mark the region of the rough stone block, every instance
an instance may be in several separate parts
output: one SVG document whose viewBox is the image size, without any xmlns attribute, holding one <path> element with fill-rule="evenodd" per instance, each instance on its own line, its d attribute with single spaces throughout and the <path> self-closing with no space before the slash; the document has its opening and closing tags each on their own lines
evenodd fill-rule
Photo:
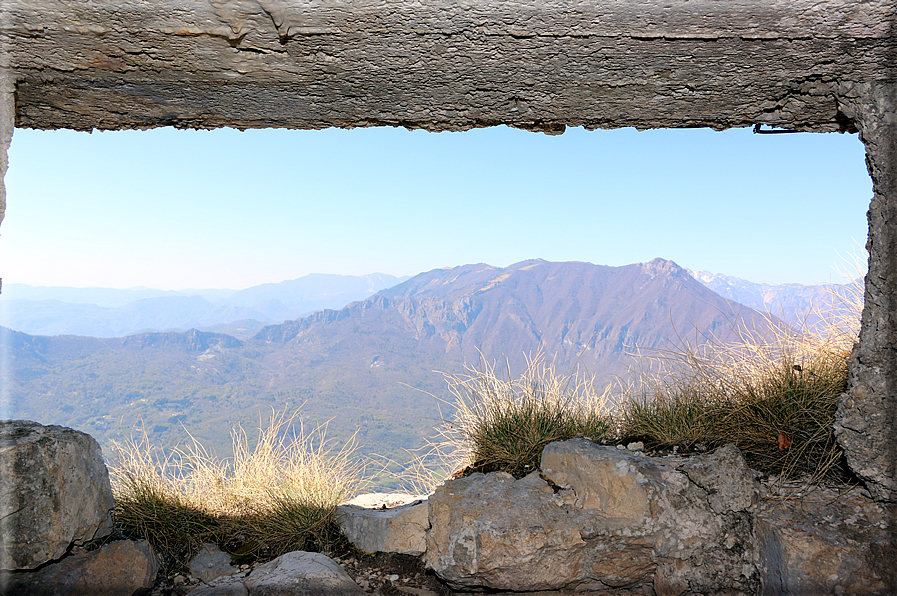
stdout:
<svg viewBox="0 0 897 596">
<path fill-rule="evenodd" d="M 204 544 L 199 553 L 190 561 L 189 566 L 190 574 L 206 583 L 210 582 L 220 577 L 232 575 L 240 570 L 233 566 L 231 557 L 219 549 L 217 545 L 213 544 Z"/>
<path fill-rule="evenodd" d="M 363 596 L 365 592 L 348 575 L 338 564 L 324 554 L 296 551 L 284 555 L 256 568 L 249 574 L 243 573 L 217 579 L 205 586 L 201 586 L 191 591 L 190 596 Z"/>
<path fill-rule="evenodd" d="M 146 541 L 123 540 L 107 544 L 96 550 L 73 554 L 33 572 L 19 572 L 0 579 L 0 588 L 5 579 L 5 590 L 0 590 L 3 594 L 18 594 L 34 596 L 127 596 L 151 590 L 160 565 Z"/>
<path fill-rule="evenodd" d="M 802 497 L 801 501 L 774 499 L 764 500 L 757 509 L 755 530 L 759 553 L 764 596 L 780 594 L 829 594 L 874 595 L 897 594 L 897 531 L 897 506 L 876 503 L 854 491 L 845 495 L 830 489 L 819 488 Z"/>
<path fill-rule="evenodd" d="M 587 589 L 592 584 L 636 585 L 648 581 L 656 566 L 651 559 L 652 534 L 642 523 L 630 524 L 630 520 L 616 518 L 597 521 L 576 504 L 576 495 L 567 490 L 556 494 L 537 471 L 518 481 L 504 472 L 477 474 L 444 483 L 430 498 L 430 522 L 425 563 L 454 588 L 487 588 L 512 591 L 573 589 Z"/>
<path fill-rule="evenodd" d="M 677 468 L 693 482 L 707 492 L 709 503 L 714 512 L 721 514 L 730 511 L 741 511 L 748 510 L 757 503 L 759 495 L 759 485 L 754 471 L 749 468 L 740 450 L 735 445 L 727 445 L 705 456 L 690 458 Z"/>
<path fill-rule="evenodd" d="M 373 506 L 368 507 L 350 503 L 337 507 L 336 518 L 344 534 L 354 546 L 364 552 L 373 554 L 378 552 L 422 555 L 426 549 L 426 533 L 429 526 L 427 499 L 418 499 L 387 509 L 385 502 L 381 507 Z"/>
<path fill-rule="evenodd" d="M 477 474 L 444 483 L 430 498 L 430 525 L 424 562 L 454 588 L 523 591 L 560 589 L 597 592 L 653 590 L 658 596 L 677 595 L 690 590 L 696 593 L 754 593 L 760 586 L 750 539 L 750 513 L 743 510 L 755 502 L 757 486 L 739 451 L 728 449 L 691 461 L 690 469 L 697 482 L 675 468 L 686 460 L 651 458 L 632 451 L 603 447 L 583 438 L 547 445 L 542 454 L 542 470 L 517 481 L 507 473 Z M 733 505 L 722 507 L 713 497 L 733 496 Z M 731 462 L 731 469 L 709 472 L 719 462 Z"/>
<path fill-rule="evenodd" d="M 45 426 L 29 421 L 1 421 L 0 426 L 0 476 L 3 480 L 3 489 L 0 495 L 0 570 L 33 569 L 47 562 L 62 557 L 70 547 L 109 535 L 112 530 L 110 512 L 114 504 L 108 475 L 99 444 L 87 434 L 60 426 Z"/>
</svg>

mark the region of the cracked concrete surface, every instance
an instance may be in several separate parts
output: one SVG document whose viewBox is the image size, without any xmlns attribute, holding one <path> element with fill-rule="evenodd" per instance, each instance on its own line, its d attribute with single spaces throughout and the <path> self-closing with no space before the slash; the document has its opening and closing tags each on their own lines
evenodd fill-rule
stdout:
<svg viewBox="0 0 897 596">
<path fill-rule="evenodd" d="M 17 125 L 36 128 L 113 129 L 170 125 L 182 127 L 296 127 L 395 125 L 434 130 L 456 130 L 501 124 L 557 133 L 565 126 L 614 127 L 746 126 L 759 122 L 819 131 L 849 130 L 853 126 L 838 109 L 838 82 L 867 82 L 878 72 L 880 47 L 893 44 L 887 25 L 893 17 L 890 2 L 778 1 L 685 2 L 681 0 L 599 2 L 576 0 L 513 2 L 492 0 L 426 3 L 374 0 L 343 2 L 260 0 L 148 1 L 71 3 L 60 0 L 5 0 L 4 38 L 9 41 L 17 86 Z"/>
</svg>

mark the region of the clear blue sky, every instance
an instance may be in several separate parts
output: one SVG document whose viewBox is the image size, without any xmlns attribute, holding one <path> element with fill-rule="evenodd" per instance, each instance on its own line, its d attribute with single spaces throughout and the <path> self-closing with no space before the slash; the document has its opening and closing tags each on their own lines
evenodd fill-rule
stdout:
<svg viewBox="0 0 897 596">
<path fill-rule="evenodd" d="M 0 275 L 6 283 L 77 286 L 183 288 L 237 288 L 295 278 L 313 272 L 361 274 L 379 271 L 399 275 L 474 262 L 504 266 L 524 259 L 575 260 L 616 266 L 664 256 L 686 267 L 729 274 L 755 281 L 818 284 L 838 279 L 839 254 L 850 255 L 866 242 L 866 212 L 872 192 L 862 145 L 855 135 L 754 135 L 748 130 L 569 131 L 556 137 L 499 127 L 458 133 L 431 133 L 390 128 L 311 131 L 178 131 L 171 129 L 104 133 L 16 130 L 10 152 L 7 217 L 0 228 Z"/>
</svg>

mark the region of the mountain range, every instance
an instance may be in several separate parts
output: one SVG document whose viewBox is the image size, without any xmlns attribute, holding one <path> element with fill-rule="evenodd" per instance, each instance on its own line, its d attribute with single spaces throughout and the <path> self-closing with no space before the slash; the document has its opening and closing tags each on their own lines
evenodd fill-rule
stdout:
<svg viewBox="0 0 897 596">
<path fill-rule="evenodd" d="M 242 290 L 198 289 L 167 291 L 145 288 L 118 289 L 98 288 L 38 287 L 21 284 L 4 284 L 0 312 L 0 325 L 34 335 L 78 335 L 94 337 L 117 337 L 152 331 L 185 331 L 193 328 L 230 334 L 236 337 L 248 338 L 265 325 L 303 316 L 319 310 L 339 308 L 408 279 L 379 273 L 360 276 L 312 274 L 297 279 L 259 285 Z"/>
<path fill-rule="evenodd" d="M 42 287 L 23 284 L 5 284 L 0 302 L 0 326 L 35 335 L 79 335 L 93 337 L 117 337 L 155 331 L 185 331 L 192 328 L 226 334 L 242 339 L 250 338 L 266 325 L 298 318 L 323 309 L 337 309 L 403 282 L 409 278 L 377 273 L 361 276 L 314 274 L 278 283 L 263 284 L 242 290 L 212 289 L 192 289 L 169 291 L 146 288 L 115 289 L 105 288 Z M 814 311 L 831 303 L 832 296 L 844 291 L 844 286 L 833 284 L 810 286 L 795 284 L 778 285 L 753 282 L 712 272 L 688 270 L 699 282 L 725 298 L 757 310 L 769 312 L 790 323 L 815 322 L 819 319 Z"/>
<path fill-rule="evenodd" d="M 632 363 L 632 348 L 665 348 L 685 337 L 726 336 L 735 321 L 762 319 L 756 311 L 721 297 L 672 261 L 657 260 L 614 268 L 577 262 L 524 261 L 504 268 L 475 264 L 426 272 L 337 310 L 322 310 L 301 318 L 263 327 L 253 336 L 242 339 L 225 334 L 200 331 L 144 333 L 123 337 L 37 336 L 5 329 L 0 334 L 0 347 L 8 358 L 3 380 L 9 416 L 71 426 L 95 435 L 108 450 L 114 441 L 143 428 L 158 443 L 171 444 L 186 439 L 185 429 L 220 453 L 229 451 L 229 429 L 237 422 L 250 429 L 272 410 L 301 408 L 306 426 L 329 422 L 330 436 L 341 441 L 357 430 L 362 451 L 401 459 L 403 450 L 421 446 L 444 414 L 449 413 L 444 373 L 456 374 L 484 359 L 508 366 L 512 375 L 521 371 L 527 355 L 543 353 L 564 373 L 580 365 L 603 382 L 624 374 Z"/>
<path fill-rule="evenodd" d="M 725 298 L 752 308 L 769 313 L 793 325 L 813 325 L 819 322 L 829 309 L 838 307 L 838 303 L 849 299 L 854 290 L 848 285 L 834 283 L 811 286 L 796 284 L 779 284 L 755 283 L 735 277 L 703 271 L 689 271 L 697 280 L 707 287 Z M 861 280 L 854 282 L 861 285 Z"/>
</svg>

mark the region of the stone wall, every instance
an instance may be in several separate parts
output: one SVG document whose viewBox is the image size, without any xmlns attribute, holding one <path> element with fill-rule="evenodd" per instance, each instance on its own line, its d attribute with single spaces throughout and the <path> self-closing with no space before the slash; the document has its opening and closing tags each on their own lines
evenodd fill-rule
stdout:
<svg viewBox="0 0 897 596">
<path fill-rule="evenodd" d="M 870 266 L 861 341 L 852 358 L 850 391 L 840 403 L 837 432 L 851 464 L 877 498 L 896 501 L 894 422 L 897 417 L 897 323 L 892 296 L 897 295 L 897 224 L 895 174 L 897 36 L 893 0 L 691 0 L 622 0 L 611 2 L 565 0 L 426 2 L 373 0 L 288 2 L 284 0 L 99 0 L 90 3 L 59 0 L 5 0 L 0 7 L 0 143 L 8 147 L 13 121 L 19 127 L 78 129 L 261 127 L 313 128 L 395 125 L 432 130 L 457 130 L 502 124 L 553 134 L 568 126 L 594 128 L 711 127 L 717 129 L 762 123 L 808 131 L 859 131 L 866 146 L 875 192 L 869 214 Z"/>
</svg>

